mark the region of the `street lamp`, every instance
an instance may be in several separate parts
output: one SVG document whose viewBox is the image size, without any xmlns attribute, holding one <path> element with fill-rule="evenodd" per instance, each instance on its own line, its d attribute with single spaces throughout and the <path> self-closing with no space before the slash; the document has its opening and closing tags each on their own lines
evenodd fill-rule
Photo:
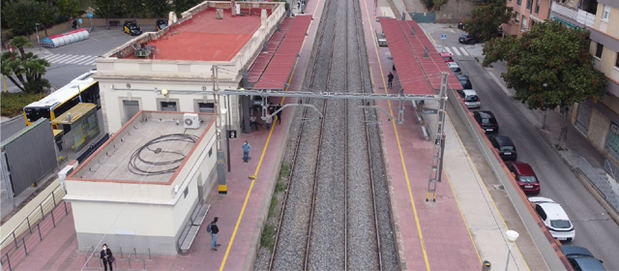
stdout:
<svg viewBox="0 0 619 271">
<path fill-rule="evenodd" d="M 546 123 L 547 119 L 548 109 L 545 109 L 544 111 L 544 115 L 543 119 L 542 128 L 544 131 L 546 128 Z M 542 85 L 544 88 L 548 87 L 548 84 L 544 82 Z"/>
<path fill-rule="evenodd" d="M 506 271 L 508 270 L 510 255 L 511 257 L 511 247 L 515 242 L 519 236 L 519 233 L 513 230 L 507 230 L 505 233 L 505 235 L 508 241 L 509 241 L 508 246 L 508 253 L 505 268 Z"/>
<path fill-rule="evenodd" d="M 40 23 L 35 23 L 35 29 L 37 37 L 37 44 L 40 48 L 41 43 L 40 45 L 40 38 L 39 36 L 38 25 L 39 27 Z"/>
</svg>

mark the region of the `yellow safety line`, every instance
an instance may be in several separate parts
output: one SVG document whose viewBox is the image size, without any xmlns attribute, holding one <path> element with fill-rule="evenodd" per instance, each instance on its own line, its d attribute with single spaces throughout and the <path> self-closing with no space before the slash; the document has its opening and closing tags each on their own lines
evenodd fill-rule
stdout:
<svg viewBox="0 0 619 271">
<path fill-rule="evenodd" d="M 229 255 L 231 248 L 233 244 L 247 205 L 249 199 L 262 164 L 263 159 L 270 141 L 271 137 L 276 125 L 272 125 L 264 147 L 261 154 L 259 161 L 254 173 L 251 177 L 253 177 L 249 188 L 246 194 L 245 199 L 243 204 L 238 218 L 233 231 L 220 266 L 219 271 L 223 271 Z M 299 58 L 297 58 L 287 84 L 289 87 L 295 73 Z M 303 40 L 300 50 L 301 51 L 303 50 L 306 39 L 307 41 L 307 36 Z M 314 9 L 312 16 L 314 16 L 317 8 L 320 4 L 320 1 Z M 314 21 L 313 19 L 307 29 L 311 29 L 311 25 L 312 25 Z M 283 97 L 279 105 L 283 104 L 285 97 Z M 277 121 L 277 116 L 274 120 L 273 124 Z M 289 89 L 286 87 L 286 91 Z"/>
<path fill-rule="evenodd" d="M 411 205 L 413 209 L 414 217 L 422 251 L 426 268 L 427 271 L 431 270 L 423 237 L 420 225 L 419 219 L 414 200 L 406 166 L 404 159 L 398 132 L 394 120 L 391 121 L 395 134 L 401 162 L 408 190 Z M 383 86 L 385 90 L 385 93 L 387 93 L 387 86 L 384 78 L 384 74 L 380 58 L 375 39 L 374 30 L 372 26 L 371 19 L 369 16 L 369 12 L 366 1 L 362 1 L 364 4 L 365 9 L 369 27 L 370 27 L 373 44 L 377 58 Z M 390 114 L 393 116 L 392 106 L 389 100 L 387 101 L 388 105 Z"/>
<path fill-rule="evenodd" d="M 502 214 L 499 210 L 496 204 L 485 183 L 481 177 L 477 169 L 474 164 L 473 165 L 472 159 L 468 151 L 460 138 L 459 134 L 455 128 L 454 130 L 455 132 L 457 136 L 456 136 L 462 148 L 465 152 L 466 157 L 474 171 L 476 176 L 481 182 L 494 207 L 505 227 L 505 228 L 509 229 Z M 514 243 L 526 266 L 529 271 L 531 270 L 517 243 L 515 241 Z"/>
</svg>

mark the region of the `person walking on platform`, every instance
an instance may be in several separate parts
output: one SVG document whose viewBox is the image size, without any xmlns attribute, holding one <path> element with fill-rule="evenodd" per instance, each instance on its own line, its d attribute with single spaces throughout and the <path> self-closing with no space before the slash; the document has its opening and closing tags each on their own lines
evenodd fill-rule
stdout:
<svg viewBox="0 0 619 271">
<path fill-rule="evenodd" d="M 391 88 L 392 88 L 392 84 L 394 77 L 394 76 L 392 72 L 391 71 L 388 75 L 388 87 Z"/>
<path fill-rule="evenodd" d="M 217 235 L 219 231 L 218 227 L 216 224 L 218 220 L 218 217 L 214 217 L 213 221 L 209 224 L 208 224 L 206 229 L 209 234 L 210 232 L 212 239 L 211 246 L 211 250 L 217 251 L 217 246 L 220 246 L 220 244 L 217 244 Z"/>
<path fill-rule="evenodd" d="M 249 155 L 249 153 L 251 149 L 251 146 L 246 140 L 242 146 L 243 154 L 243 159 L 246 164 L 250 158 Z"/>
<path fill-rule="evenodd" d="M 108 270 L 108 265 L 110 271 L 113 271 L 113 269 L 112 265 L 115 259 L 112 253 L 111 249 L 108 248 L 107 244 L 103 244 L 102 249 L 100 252 L 100 259 L 101 259 L 103 263 L 104 269 L 106 271 Z"/>
<path fill-rule="evenodd" d="M 278 112 L 276 113 L 277 119 L 278 124 L 281 124 L 281 115 L 282 111 L 280 110 L 282 107 L 281 105 L 277 104 L 274 108 L 274 112 Z"/>
<path fill-rule="evenodd" d="M 271 127 L 273 121 L 273 118 L 271 117 L 267 117 L 265 121 L 266 130 L 268 131 L 272 128 Z"/>
</svg>

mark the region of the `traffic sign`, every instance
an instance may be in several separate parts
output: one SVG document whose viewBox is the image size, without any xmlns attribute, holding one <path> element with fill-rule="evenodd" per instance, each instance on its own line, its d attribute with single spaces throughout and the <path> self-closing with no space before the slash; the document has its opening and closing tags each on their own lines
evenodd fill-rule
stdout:
<svg viewBox="0 0 619 271">
<path fill-rule="evenodd" d="M 93 17 L 93 13 L 91 12 L 88 13 L 88 18 L 92 19 Z"/>
<path fill-rule="evenodd" d="M 446 38 L 447 40 L 447 35 L 445 34 L 441 34 L 441 39 L 445 40 Z"/>
<path fill-rule="evenodd" d="M 237 138 L 237 135 L 236 130 L 229 130 L 228 133 L 228 138 Z"/>
</svg>

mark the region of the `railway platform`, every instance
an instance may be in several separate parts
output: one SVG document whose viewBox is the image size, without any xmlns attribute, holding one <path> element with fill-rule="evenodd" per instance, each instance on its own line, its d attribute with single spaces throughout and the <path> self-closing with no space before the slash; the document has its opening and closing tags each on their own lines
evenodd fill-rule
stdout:
<svg viewBox="0 0 619 271">
<path fill-rule="evenodd" d="M 490 261 L 493 270 L 544 270 L 549 268 L 544 264 L 530 266 L 523 256 L 517 242 L 509 256 L 510 262 L 505 269 L 509 244 L 504 233 L 508 229 L 499 210 L 495 204 L 448 116 L 445 125 L 446 141 L 443 180 L 437 187 L 437 201 L 426 201 L 431 166 L 432 150 L 432 142 L 425 140 L 410 103 L 405 108 L 403 125 L 398 125 L 382 117 L 383 145 L 384 154 L 392 186 L 392 194 L 393 218 L 396 225 L 401 259 L 403 270 L 481 270 L 483 261 Z M 372 16 L 374 3 L 368 0 L 361 0 L 366 46 L 374 90 L 378 93 L 394 93 L 403 86 L 398 81 L 399 77 L 396 71 L 392 70 L 394 63 L 388 48 L 378 47 L 374 33 L 382 31 L 380 23 Z M 394 116 L 397 112 L 397 105 L 386 101 L 382 101 L 378 104 L 387 110 Z M 392 71 L 395 76 L 392 89 L 387 87 L 387 76 Z M 525 232 L 520 232 L 522 241 L 528 239 Z"/>
</svg>

